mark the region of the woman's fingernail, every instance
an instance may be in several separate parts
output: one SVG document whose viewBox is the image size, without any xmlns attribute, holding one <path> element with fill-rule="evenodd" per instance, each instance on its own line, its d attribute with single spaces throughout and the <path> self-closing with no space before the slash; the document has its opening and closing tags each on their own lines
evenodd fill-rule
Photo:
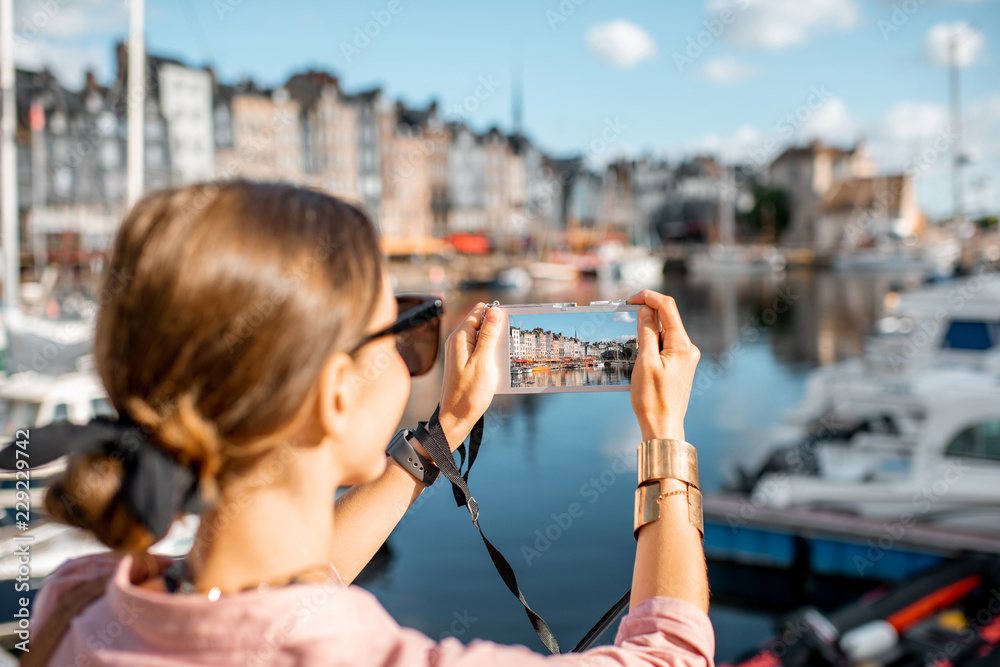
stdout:
<svg viewBox="0 0 1000 667">
<path fill-rule="evenodd" d="M 491 323 L 495 323 L 499 322 L 500 318 L 500 312 L 494 308 L 490 308 L 487 312 L 487 321 Z"/>
<path fill-rule="evenodd" d="M 643 307 L 639 312 L 639 316 L 642 321 L 646 323 L 652 323 L 654 318 L 653 317 L 653 311 L 648 307 Z"/>
</svg>

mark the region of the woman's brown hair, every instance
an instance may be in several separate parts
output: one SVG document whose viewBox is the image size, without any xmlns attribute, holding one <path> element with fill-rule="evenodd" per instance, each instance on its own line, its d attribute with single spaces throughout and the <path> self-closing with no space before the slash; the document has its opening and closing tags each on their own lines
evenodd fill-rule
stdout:
<svg viewBox="0 0 1000 667">
<path fill-rule="evenodd" d="M 275 445 L 275 437 L 292 424 L 307 401 L 324 361 L 335 351 L 345 351 L 360 338 L 381 289 L 383 262 L 374 225 L 360 209 L 327 194 L 288 185 L 235 182 L 223 184 L 208 183 L 151 193 L 136 204 L 123 221 L 116 237 L 100 297 L 95 344 L 96 365 L 118 414 L 139 423 L 154 442 L 199 473 L 201 494 L 210 500 L 217 495 L 219 480 L 240 472 Z M 52 483 L 46 497 L 46 509 L 55 519 L 90 530 L 112 549 L 144 550 L 154 537 L 132 514 L 120 495 L 122 463 L 105 454 L 73 456 L 64 475 Z"/>
</svg>

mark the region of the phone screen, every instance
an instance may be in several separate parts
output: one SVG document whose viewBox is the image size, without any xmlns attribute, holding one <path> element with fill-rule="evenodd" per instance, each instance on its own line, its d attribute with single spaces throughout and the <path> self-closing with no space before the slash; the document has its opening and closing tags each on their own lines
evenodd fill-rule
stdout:
<svg viewBox="0 0 1000 667">
<path fill-rule="evenodd" d="M 637 306 L 577 307 L 538 312 L 535 308 L 505 308 L 506 342 L 506 364 L 498 364 L 501 376 L 498 391 L 505 393 L 579 391 L 604 391 L 627 390 L 637 354 Z"/>
</svg>

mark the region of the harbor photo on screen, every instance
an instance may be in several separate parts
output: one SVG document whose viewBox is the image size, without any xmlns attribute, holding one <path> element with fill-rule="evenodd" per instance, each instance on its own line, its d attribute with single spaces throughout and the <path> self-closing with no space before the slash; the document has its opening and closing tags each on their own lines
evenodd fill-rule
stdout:
<svg viewBox="0 0 1000 667">
<path fill-rule="evenodd" d="M 636 322 L 637 314 L 633 312 L 571 312 L 552 314 L 511 315 L 509 319 L 509 344 L 511 388 L 576 387 L 629 384 L 637 352 Z"/>
</svg>

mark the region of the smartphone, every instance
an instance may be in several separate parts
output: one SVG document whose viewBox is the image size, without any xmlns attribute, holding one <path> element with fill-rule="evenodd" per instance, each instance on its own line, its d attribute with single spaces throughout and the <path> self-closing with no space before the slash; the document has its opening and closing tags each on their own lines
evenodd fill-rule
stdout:
<svg viewBox="0 0 1000 667">
<path fill-rule="evenodd" d="M 501 336 L 496 349 L 499 394 L 610 391 L 628 391 L 638 349 L 637 330 L 637 314 L 641 306 L 628 304 L 623 301 L 600 301 L 584 306 L 568 303 L 507 305 L 494 304 L 486 308 L 498 308 L 501 313 Z"/>
</svg>

